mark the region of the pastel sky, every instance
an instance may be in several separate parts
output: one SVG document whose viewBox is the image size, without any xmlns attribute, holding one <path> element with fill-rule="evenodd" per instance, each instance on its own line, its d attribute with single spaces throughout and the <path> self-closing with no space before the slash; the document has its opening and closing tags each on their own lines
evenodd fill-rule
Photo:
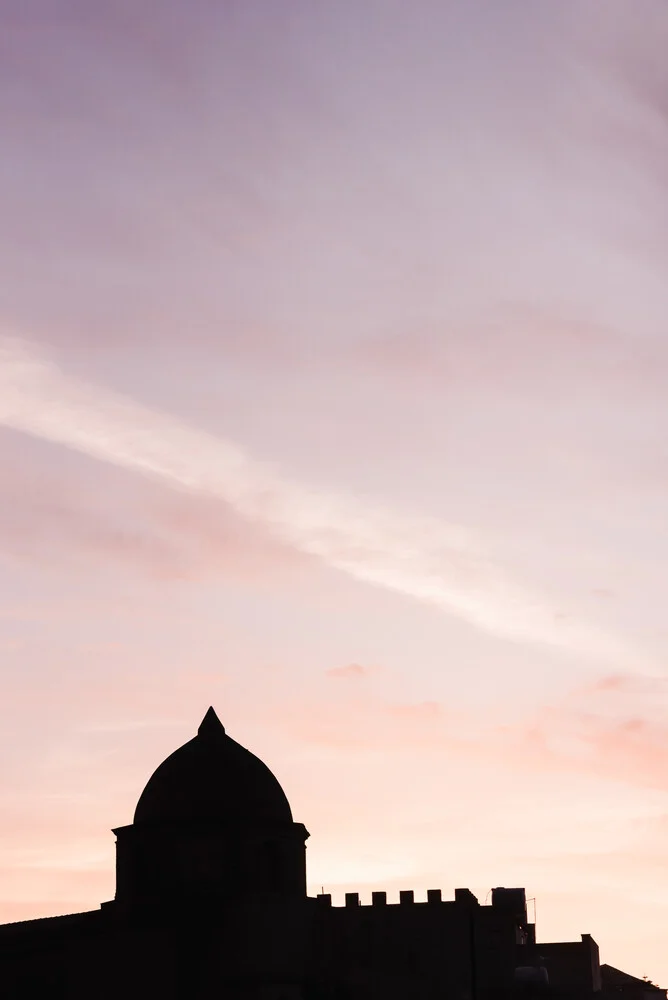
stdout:
<svg viewBox="0 0 668 1000">
<path fill-rule="evenodd" d="M 539 939 L 572 940 L 591 932 L 609 963 L 668 985 L 668 629 L 665 609 L 668 574 L 668 198 L 668 9 L 662 0 L 319 0 L 106 0 L 0 0 L 0 851 L 0 921 L 88 909 L 113 896 L 114 828 L 129 822 L 144 782 L 163 757 L 191 737 L 210 703 L 231 735 L 269 762 L 307 829 L 310 891 L 417 890 L 470 886 L 483 900 L 493 885 L 523 885 L 536 900 Z"/>
</svg>

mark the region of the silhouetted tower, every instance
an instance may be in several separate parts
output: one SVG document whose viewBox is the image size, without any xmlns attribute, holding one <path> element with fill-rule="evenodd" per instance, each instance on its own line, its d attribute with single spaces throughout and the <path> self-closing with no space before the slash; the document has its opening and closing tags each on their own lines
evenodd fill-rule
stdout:
<svg viewBox="0 0 668 1000">
<path fill-rule="evenodd" d="M 195 899 L 200 903 L 246 898 L 304 898 L 306 894 L 305 842 L 309 835 L 303 824 L 293 822 L 290 806 L 280 784 L 263 762 L 227 735 L 213 708 L 209 708 L 198 730 L 197 736 L 171 754 L 152 774 L 139 800 L 132 825 L 117 828 L 116 901 L 120 906 L 152 906 Z"/>
</svg>

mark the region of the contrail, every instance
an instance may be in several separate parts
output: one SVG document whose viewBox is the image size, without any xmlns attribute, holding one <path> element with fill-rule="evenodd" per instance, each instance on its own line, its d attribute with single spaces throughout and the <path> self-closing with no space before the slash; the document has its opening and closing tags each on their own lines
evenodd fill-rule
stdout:
<svg viewBox="0 0 668 1000">
<path fill-rule="evenodd" d="M 438 607 L 493 635 L 513 640 L 560 647 L 606 664 L 609 668 L 656 674 L 656 668 L 617 639 L 591 627 L 556 620 L 555 609 L 505 576 L 463 528 L 434 518 L 405 516 L 351 497 L 318 492 L 290 480 L 274 468 L 254 459 L 237 445 L 100 387 L 68 376 L 28 341 L 15 337 L 0 338 L 0 424 L 75 449 L 94 458 L 148 475 L 179 489 L 219 498 L 245 517 L 260 522 L 279 539 L 353 577 Z"/>
</svg>

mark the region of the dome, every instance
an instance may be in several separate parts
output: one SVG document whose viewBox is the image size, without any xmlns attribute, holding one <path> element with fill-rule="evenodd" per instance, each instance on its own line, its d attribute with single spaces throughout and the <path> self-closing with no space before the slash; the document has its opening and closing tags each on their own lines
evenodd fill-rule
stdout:
<svg viewBox="0 0 668 1000">
<path fill-rule="evenodd" d="M 288 801 L 277 779 L 262 761 L 227 735 L 213 708 L 209 708 L 195 737 L 175 751 L 158 767 L 149 780 L 137 804 L 134 819 L 134 824 L 168 823 L 207 820 L 249 823 L 292 823 L 292 815 Z"/>
</svg>

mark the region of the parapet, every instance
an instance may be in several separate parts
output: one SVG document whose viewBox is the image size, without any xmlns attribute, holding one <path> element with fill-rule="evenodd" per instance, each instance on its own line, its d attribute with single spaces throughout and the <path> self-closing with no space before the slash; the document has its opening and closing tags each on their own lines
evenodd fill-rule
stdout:
<svg viewBox="0 0 668 1000">
<path fill-rule="evenodd" d="M 432 906 L 447 903 L 452 905 L 452 901 L 444 900 L 441 889 L 432 888 L 427 890 L 426 900 L 416 900 L 414 890 L 402 888 L 399 892 L 398 906 L 409 906 L 413 905 L 420 906 L 428 905 Z M 456 889 L 454 903 L 462 903 L 478 906 L 478 900 L 469 889 Z M 383 890 L 374 890 L 371 894 L 370 906 L 375 907 L 384 907 L 388 905 L 388 894 Z M 362 904 L 359 892 L 345 892 L 344 908 L 357 907 L 370 904 Z M 324 907 L 332 907 L 332 895 L 328 893 L 321 893 L 316 896 L 317 904 Z M 396 902 L 389 905 L 397 905 Z"/>
<path fill-rule="evenodd" d="M 470 906 L 479 906 L 479 902 L 476 896 L 467 888 L 457 888 L 455 891 L 455 903 L 464 904 Z"/>
</svg>

